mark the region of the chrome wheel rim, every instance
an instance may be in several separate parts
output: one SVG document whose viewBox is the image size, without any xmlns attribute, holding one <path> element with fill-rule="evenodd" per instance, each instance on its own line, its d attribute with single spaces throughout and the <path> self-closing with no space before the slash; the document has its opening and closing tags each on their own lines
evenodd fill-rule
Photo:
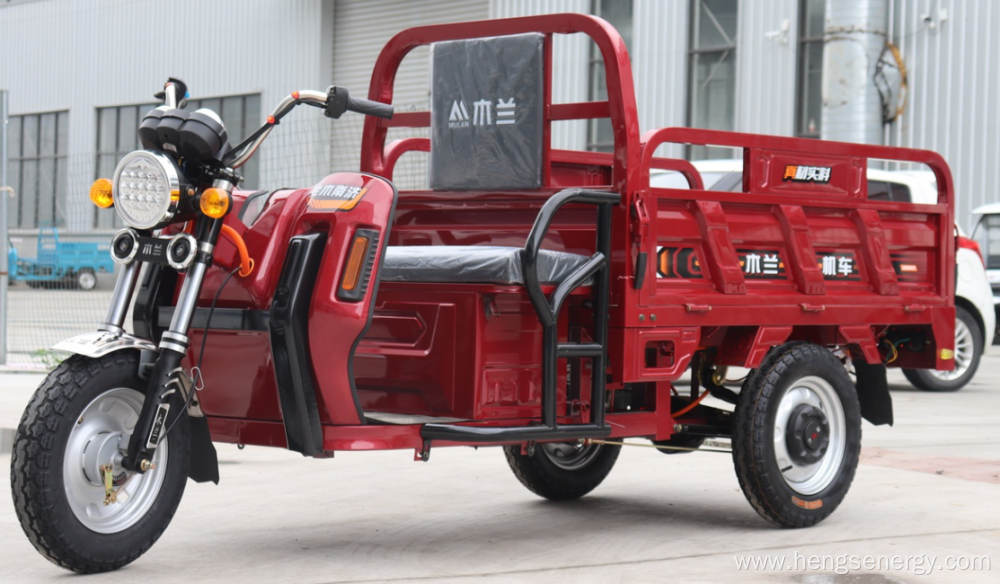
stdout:
<svg viewBox="0 0 1000 584">
<path fill-rule="evenodd" d="M 975 348 L 974 341 L 971 330 L 961 319 L 956 318 L 954 356 L 955 368 L 951 371 L 928 370 L 929 374 L 935 378 L 942 381 L 953 381 L 963 376 L 969 369 L 973 361 Z"/>
<path fill-rule="evenodd" d="M 145 515 L 156 500 L 164 480 L 169 451 L 168 440 L 165 436 L 156 449 L 152 461 L 156 468 L 143 474 L 127 471 L 120 466 L 130 436 L 138 420 L 144 398 L 139 392 L 126 388 L 117 388 L 106 391 L 89 403 L 78 418 L 67 441 L 63 465 L 64 490 L 71 510 L 80 523 L 92 531 L 104 534 L 118 533 L 134 525 Z M 100 466 L 112 464 L 112 474 L 115 479 L 117 501 L 104 506 L 105 491 Z"/>
<path fill-rule="evenodd" d="M 579 442 L 568 442 L 566 443 L 544 443 L 540 445 L 543 453 L 558 468 L 571 471 L 581 469 L 589 465 L 599 454 L 603 445 L 597 444 L 585 445 Z"/>
<path fill-rule="evenodd" d="M 89 290 L 93 289 L 96 285 L 96 275 L 90 272 L 82 272 L 78 274 L 78 284 L 82 290 Z"/>
<path fill-rule="evenodd" d="M 782 397 L 777 410 L 773 434 L 773 443 L 778 469 L 785 483 L 794 491 L 803 495 L 813 495 L 826 489 L 836 479 L 846 451 L 846 419 L 840 397 L 829 382 L 817 376 L 806 376 L 794 382 Z M 828 424 L 828 442 L 824 453 L 815 462 L 807 463 L 797 460 L 790 450 L 787 435 L 789 428 L 794 422 L 794 413 L 804 407 L 816 409 L 821 412 Z"/>
</svg>

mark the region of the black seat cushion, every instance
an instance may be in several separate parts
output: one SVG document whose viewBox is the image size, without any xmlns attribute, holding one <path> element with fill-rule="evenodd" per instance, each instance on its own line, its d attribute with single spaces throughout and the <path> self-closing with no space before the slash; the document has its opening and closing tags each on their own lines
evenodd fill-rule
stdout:
<svg viewBox="0 0 1000 584">
<path fill-rule="evenodd" d="M 381 280 L 392 282 L 431 282 L 524 284 L 520 255 L 523 248 L 509 247 L 466 246 L 391 246 L 386 248 L 381 270 Z M 559 283 L 590 258 L 584 256 L 563 252 L 540 250 L 538 263 L 539 279 L 542 283 Z"/>
</svg>

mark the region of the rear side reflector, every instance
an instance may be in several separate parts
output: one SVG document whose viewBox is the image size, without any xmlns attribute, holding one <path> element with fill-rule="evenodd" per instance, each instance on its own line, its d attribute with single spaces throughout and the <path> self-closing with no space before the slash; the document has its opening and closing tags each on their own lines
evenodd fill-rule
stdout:
<svg viewBox="0 0 1000 584">
<path fill-rule="evenodd" d="M 370 280 L 376 254 L 379 235 L 377 231 L 368 229 L 358 229 L 352 238 L 337 293 L 337 298 L 344 301 L 359 302 L 364 298 Z"/>
<path fill-rule="evenodd" d="M 359 236 L 355 236 L 348 258 L 343 280 L 341 288 L 347 291 L 353 291 L 357 286 L 364 259 L 367 254 L 367 249 L 370 241 L 367 237 Z"/>
</svg>

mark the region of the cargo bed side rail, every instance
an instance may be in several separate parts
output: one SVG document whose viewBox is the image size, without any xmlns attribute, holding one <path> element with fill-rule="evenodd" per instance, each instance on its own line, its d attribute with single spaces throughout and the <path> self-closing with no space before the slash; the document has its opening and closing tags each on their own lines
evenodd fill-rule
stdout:
<svg viewBox="0 0 1000 584">
<path fill-rule="evenodd" d="M 723 203 L 748 203 L 773 206 L 787 240 L 800 242 L 795 255 L 792 276 L 802 294 L 821 295 L 826 292 L 822 280 L 815 272 L 815 256 L 808 238 L 801 233 L 805 221 L 800 209 L 807 207 L 842 209 L 849 213 L 860 236 L 869 243 L 861 247 L 869 281 L 875 293 L 882 296 L 899 295 L 899 287 L 885 242 L 880 213 L 916 211 L 937 216 L 939 252 L 936 265 L 937 289 L 942 295 L 951 295 L 955 285 L 955 269 L 947 263 L 954 255 L 954 196 L 952 175 L 943 157 L 932 151 L 699 129 L 674 127 L 648 131 L 641 138 L 641 166 L 638 186 L 632 192 L 634 198 L 655 206 L 654 189 L 650 189 L 650 169 L 655 167 L 653 152 L 662 144 L 669 143 L 739 148 L 743 150 L 743 193 L 692 191 L 670 190 L 670 198 L 693 200 L 695 214 L 708 228 L 712 227 L 713 213 Z M 923 164 L 930 168 L 936 176 L 938 199 L 934 205 L 902 202 L 868 200 L 866 174 L 869 159 Z M 736 257 L 727 241 L 718 241 L 718 249 L 707 249 L 713 261 L 709 268 L 709 275 L 722 294 L 744 294 L 745 290 Z M 795 178 L 796 164 L 805 165 L 801 173 L 820 180 Z"/>
</svg>

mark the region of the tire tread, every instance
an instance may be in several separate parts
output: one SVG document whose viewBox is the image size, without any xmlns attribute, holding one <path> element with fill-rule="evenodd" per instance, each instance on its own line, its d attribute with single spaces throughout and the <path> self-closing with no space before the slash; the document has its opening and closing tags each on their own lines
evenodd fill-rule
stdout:
<svg viewBox="0 0 1000 584">
<path fill-rule="evenodd" d="M 167 527 L 176 507 L 169 511 L 167 518 L 153 534 L 136 543 L 132 550 L 110 561 L 100 561 L 83 552 L 73 541 L 66 537 L 66 529 L 52 529 L 64 520 L 59 511 L 55 495 L 50 490 L 52 472 L 62 473 L 62 468 L 52 468 L 53 459 L 57 461 L 55 432 L 65 424 L 74 422 L 67 419 L 67 410 L 84 393 L 83 386 L 104 369 L 117 368 L 138 368 L 138 357 L 134 352 L 121 351 L 108 354 L 98 359 L 87 359 L 76 355 L 67 359 L 48 375 L 31 399 L 20 421 L 15 437 L 11 463 L 11 485 L 16 515 L 28 539 L 41 554 L 53 563 L 68 570 L 83 574 L 114 570 L 134 561 L 151 547 Z"/>
<path fill-rule="evenodd" d="M 843 367 L 826 348 L 804 342 L 792 342 L 770 351 L 761 364 L 748 378 L 735 411 L 732 447 L 734 464 L 739 484 L 748 501 L 761 517 L 776 526 L 794 528 L 808 527 L 819 523 L 834 511 L 842 498 L 823 505 L 819 513 L 787 505 L 780 506 L 775 503 L 783 498 L 778 487 L 784 484 L 784 478 L 770 476 L 776 470 L 768 467 L 764 449 L 769 429 L 766 422 L 772 400 L 782 397 L 776 395 L 788 369 L 800 362 L 812 359 L 827 360 L 838 367 Z M 849 436 L 844 457 L 857 457 L 860 451 L 860 429 L 856 441 Z M 853 480 L 856 469 L 855 463 L 841 479 L 847 488 Z M 855 410 L 860 411 L 855 402 Z"/>
</svg>

